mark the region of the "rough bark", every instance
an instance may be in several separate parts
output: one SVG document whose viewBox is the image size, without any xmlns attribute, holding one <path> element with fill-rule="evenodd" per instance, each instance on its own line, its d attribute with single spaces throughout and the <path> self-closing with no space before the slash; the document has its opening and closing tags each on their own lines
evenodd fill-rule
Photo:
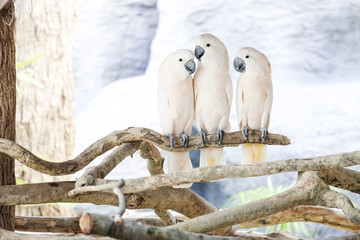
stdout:
<svg viewBox="0 0 360 240">
<path fill-rule="evenodd" d="M 72 156 L 74 144 L 73 97 L 74 86 L 72 70 L 72 48 L 74 37 L 76 0 L 59 1 L 35 0 L 37 1 L 16 1 L 16 15 L 17 19 L 16 30 L 17 62 L 21 62 L 43 53 L 43 57 L 32 63 L 18 69 L 18 73 L 25 74 L 41 82 L 41 87 L 18 79 L 17 124 L 16 122 L 17 134 L 16 141 L 20 144 L 48 161 L 64 161 Z M 70 177 L 49 177 L 20 164 L 16 169 L 18 174 L 24 183 L 44 182 L 58 180 L 70 180 Z M 63 216 L 70 216 L 74 214 L 72 209 L 65 206 L 51 205 L 47 211 L 31 207 L 17 209 L 17 214 L 26 215 L 44 214 L 46 216 L 58 212 Z"/>
<path fill-rule="evenodd" d="M 293 187 L 288 190 L 265 199 L 258 200 L 235 207 L 191 219 L 185 222 L 179 223 L 169 227 L 186 231 L 203 233 L 216 230 L 216 229 L 237 224 L 253 220 L 274 214 L 299 205 L 317 205 L 341 209 L 349 220 L 355 224 L 360 225 L 360 212 L 353 206 L 348 198 L 337 192 L 330 190 L 327 184 L 320 179 L 316 172 L 305 172 L 300 174 L 298 181 Z"/>
<path fill-rule="evenodd" d="M 15 58 L 15 40 L 14 36 L 15 24 L 15 13 L 14 4 L 12 3 L 6 5 L 0 12 L 0 137 L 15 141 L 15 123 L 16 101 L 16 81 Z M 8 155 L 0 154 L 0 185 L 11 185 L 15 184 L 14 159 Z M 15 208 L 12 206 L 0 206 L 0 227 L 9 230 L 14 230 L 14 220 Z"/>
<path fill-rule="evenodd" d="M 268 175 L 278 173 L 293 171 L 315 171 L 334 167 L 343 166 L 341 167 L 356 165 L 360 163 L 360 151 L 356 151 L 356 152 L 302 159 L 293 159 L 262 163 L 258 164 L 234 166 L 217 166 L 198 168 L 185 171 L 140 178 L 125 180 L 125 186 L 121 189 L 125 193 L 133 193 L 153 189 L 160 187 L 171 186 L 187 183 L 196 182 L 206 182 L 230 178 L 251 177 Z M 100 180 L 96 182 L 97 186 L 88 186 L 75 189 L 69 192 L 70 197 L 80 194 L 99 191 L 111 192 L 113 188 L 117 183 L 116 181 L 108 181 Z"/>
<path fill-rule="evenodd" d="M 165 150 L 170 150 L 170 143 L 169 138 L 153 130 L 145 128 L 129 128 L 121 131 L 115 131 L 95 142 L 76 157 L 74 159 L 63 162 L 50 162 L 40 158 L 25 148 L 13 142 L 2 139 L 0 139 L 0 151 L 13 157 L 25 165 L 40 172 L 52 175 L 66 175 L 74 173 L 83 168 L 98 156 L 99 156 L 124 142 L 147 141 Z M 241 132 L 233 132 L 224 134 L 223 144 L 219 147 L 216 134 L 211 134 L 207 135 L 207 147 L 217 147 L 215 148 L 230 146 L 234 147 L 246 142 L 243 138 Z M 189 144 L 187 149 L 184 149 L 181 138 L 176 137 L 173 151 L 188 151 L 202 148 L 202 144 L 199 136 L 189 137 Z M 265 144 L 276 145 L 285 145 L 290 144 L 290 140 L 285 136 L 269 133 L 265 141 Z M 260 137 L 262 133 L 259 131 L 250 131 L 249 142 L 257 143 L 261 143 Z"/>
<path fill-rule="evenodd" d="M 88 236 L 81 234 L 77 235 L 71 234 L 53 234 L 55 233 L 49 234 L 29 234 L 13 232 L 0 229 L 0 239 L 3 240 L 55 240 L 62 240 L 66 239 L 73 240 L 115 240 L 115 238 L 107 237 L 92 236 Z"/>
<path fill-rule="evenodd" d="M 293 222 L 310 222 L 327 225 L 328 226 L 346 231 L 356 233 L 360 231 L 360 225 L 352 223 L 347 219 L 342 211 L 338 209 L 331 209 L 323 207 L 315 206 L 296 206 L 296 207 L 282 211 L 272 215 L 266 217 L 243 223 L 238 224 L 238 228 L 254 228 L 270 226 L 284 223 Z"/>
<path fill-rule="evenodd" d="M 139 239 L 144 240 L 165 239 L 170 240 L 176 240 L 180 239 L 185 240 L 235 240 L 254 239 L 252 240 L 261 239 L 296 239 L 292 237 L 290 238 L 283 234 L 279 233 L 274 235 L 274 237 L 265 235 L 259 235 L 257 237 L 250 233 L 249 235 L 243 233 L 241 237 L 232 237 L 216 236 L 186 232 L 175 229 L 162 227 L 158 227 L 139 224 L 131 221 L 123 221 L 122 224 L 115 224 L 111 217 L 102 215 L 90 214 L 83 214 L 80 219 L 80 227 L 86 233 L 90 233 L 98 235 L 113 237 L 118 239 L 137 240 Z"/>
<path fill-rule="evenodd" d="M 98 204 L 106 204 L 115 206 L 118 204 L 116 196 L 109 194 L 95 193 L 87 195 L 81 195 L 75 198 L 67 198 L 66 193 L 74 187 L 75 182 L 60 182 L 56 183 L 27 184 L 15 186 L 0 187 L 0 204 L 25 204 L 61 202 L 88 202 Z M 168 209 L 172 209 L 191 218 L 209 213 L 215 212 L 217 209 L 213 206 L 187 189 L 160 188 L 161 189 L 135 194 L 126 194 L 127 206 L 128 209 L 137 209 L 148 208 L 164 210 Z M 355 232 L 359 231 L 360 226 L 351 222 L 338 210 L 307 206 L 299 206 L 270 216 L 239 224 L 239 228 L 251 228 L 272 225 L 292 221 L 306 221 L 319 223 L 351 232 Z"/>
<path fill-rule="evenodd" d="M 69 181 L 67 182 L 46 183 L 32 184 L 26 184 L 14 186 L 0 186 L 0 204 L 7 205 L 37 204 L 63 202 L 83 203 L 85 202 L 97 204 L 104 204 L 116 206 L 118 205 L 117 197 L 112 193 L 97 193 L 77 196 L 73 198 L 68 198 L 67 193 L 76 186 L 74 181 Z M 175 189 L 171 187 L 167 187 L 154 190 L 146 191 L 134 194 L 125 194 L 127 204 L 126 208 L 131 209 L 141 209 L 145 208 L 165 210 L 168 209 L 172 209 L 191 218 L 216 211 L 217 209 L 204 199 L 189 189 Z"/>
<path fill-rule="evenodd" d="M 333 168 L 325 169 L 320 171 L 320 175 L 321 177 L 326 183 L 335 187 L 346 189 L 352 191 L 352 192 L 360 194 L 360 173 L 356 171 L 339 167 L 335 167 Z"/>
<path fill-rule="evenodd" d="M 118 164 L 128 156 L 134 154 L 138 150 L 140 146 L 140 142 L 128 142 L 130 143 L 125 143 L 121 145 L 117 148 L 110 154 L 106 157 L 96 166 L 89 167 L 83 175 L 77 180 L 76 185 L 78 187 L 92 185 L 94 184 L 96 179 L 98 178 L 102 179 L 106 177 Z"/>
<path fill-rule="evenodd" d="M 70 233 L 80 233 L 81 231 L 79 225 L 79 217 L 66 217 L 62 218 L 46 217 L 23 217 L 15 216 L 15 229 L 18 231 L 39 232 Z"/>
</svg>

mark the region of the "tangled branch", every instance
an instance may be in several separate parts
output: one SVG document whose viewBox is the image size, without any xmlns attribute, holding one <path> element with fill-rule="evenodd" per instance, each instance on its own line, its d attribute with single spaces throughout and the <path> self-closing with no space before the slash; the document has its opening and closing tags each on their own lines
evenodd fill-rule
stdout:
<svg viewBox="0 0 360 240">
<path fill-rule="evenodd" d="M 121 228 L 113 227 L 114 221 L 109 223 L 115 230 L 129 233 L 151 229 L 162 234 L 184 234 L 185 231 L 223 235 L 234 235 L 234 224 L 238 228 L 263 226 L 286 222 L 303 220 L 320 223 L 353 232 L 359 231 L 360 225 L 360 213 L 344 195 L 329 189 L 331 185 L 359 193 L 360 189 L 359 172 L 343 168 L 360 164 L 360 151 L 303 159 L 293 159 L 262 163 L 254 165 L 230 166 L 218 166 L 199 168 L 186 171 L 164 174 L 163 165 L 164 160 L 156 147 L 170 151 L 170 143 L 167 137 L 147 128 L 130 128 L 122 131 L 116 131 L 97 141 L 72 160 L 60 163 L 44 161 L 16 143 L 0 138 L 0 151 L 41 172 L 53 175 L 61 175 L 74 173 L 84 167 L 98 156 L 117 146 L 113 152 L 103 159 L 98 166 L 90 167 L 76 182 L 63 182 L 32 184 L 27 184 L 16 186 L 0 186 L 0 205 L 12 205 L 60 202 L 87 202 L 99 204 L 119 205 L 118 198 L 113 192 L 114 187 L 118 186 L 119 181 L 104 179 L 107 174 L 127 157 L 139 150 L 142 158 L 147 159 L 148 169 L 151 176 L 133 179 L 126 179 L 122 188 L 116 189 L 119 196 L 125 193 L 126 208 L 131 209 L 152 208 L 168 227 L 162 230 L 139 227 L 126 221 L 121 223 Z M 261 176 L 291 171 L 301 172 L 296 185 L 284 192 L 270 197 L 220 211 L 189 189 L 172 188 L 172 186 L 195 182 L 207 182 L 220 180 L 226 178 L 237 178 Z M 207 147 L 234 147 L 245 142 L 240 131 L 225 134 L 222 145 L 218 146 L 216 135 L 207 135 Z M 199 136 L 189 138 L 189 147 L 184 149 L 180 138 L 176 138 L 174 151 L 187 151 L 202 148 Z M 285 136 L 269 134 L 264 144 L 285 145 L 291 143 Z M 261 131 L 250 131 L 249 142 L 260 143 Z M 169 211 L 170 209 L 185 215 L 190 219 L 179 223 Z M 310 215 L 309 210 L 325 215 L 319 221 L 319 216 Z M 207 235 L 185 234 L 186 237 L 202 238 Z M 61 226 L 63 219 L 53 220 Z M 341 209 L 342 213 L 329 208 Z"/>
<path fill-rule="evenodd" d="M 219 180 L 226 178 L 238 178 L 262 176 L 285 172 L 310 171 L 318 171 L 335 167 L 346 167 L 360 164 L 360 151 L 349 153 L 345 153 L 333 155 L 302 159 L 292 159 L 248 165 L 232 166 L 217 166 L 198 168 L 185 171 L 140 178 L 125 180 L 125 186 L 121 189 L 126 193 L 134 193 L 158 188 L 159 187 L 172 186 L 186 183 L 197 182 L 207 182 Z M 116 181 L 98 181 L 99 185 L 77 188 L 69 192 L 69 197 L 89 192 L 110 192 L 116 184 Z"/>
</svg>

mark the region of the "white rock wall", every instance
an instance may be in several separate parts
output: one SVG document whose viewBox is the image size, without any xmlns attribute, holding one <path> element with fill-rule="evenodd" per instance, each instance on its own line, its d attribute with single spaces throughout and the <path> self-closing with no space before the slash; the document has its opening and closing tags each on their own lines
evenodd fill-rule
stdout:
<svg viewBox="0 0 360 240">
<path fill-rule="evenodd" d="M 74 67 L 76 104 L 76 112 L 81 111 L 87 104 L 90 99 L 103 87 L 109 83 L 119 79 L 140 75 L 144 73 L 148 64 L 150 53 L 150 45 L 156 30 L 158 19 L 158 12 L 156 6 L 156 0 L 88 0 L 78 0 L 78 22 L 76 38 L 74 46 Z"/>
</svg>

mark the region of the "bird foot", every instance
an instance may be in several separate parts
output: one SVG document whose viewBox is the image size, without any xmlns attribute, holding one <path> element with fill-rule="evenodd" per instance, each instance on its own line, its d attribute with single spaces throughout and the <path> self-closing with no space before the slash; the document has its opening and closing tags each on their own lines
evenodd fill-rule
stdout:
<svg viewBox="0 0 360 240">
<path fill-rule="evenodd" d="M 205 131 L 204 130 L 200 130 L 199 133 L 202 145 L 202 147 L 205 147 L 206 135 Z"/>
<path fill-rule="evenodd" d="M 265 140 L 267 135 L 267 129 L 265 127 L 261 127 L 263 128 L 260 128 L 261 134 L 262 132 L 261 137 L 261 141 L 263 144 Z"/>
<path fill-rule="evenodd" d="M 187 134 L 183 133 L 182 133 L 178 136 L 182 138 L 182 141 L 184 145 L 185 150 L 186 149 L 188 145 L 189 141 L 189 136 Z"/>
<path fill-rule="evenodd" d="M 242 134 L 245 140 L 248 141 L 248 130 L 249 130 L 247 125 L 244 125 L 241 129 Z"/>
<path fill-rule="evenodd" d="M 168 134 L 166 135 L 170 140 L 170 151 L 172 151 L 174 147 L 175 143 L 175 139 L 173 135 L 172 134 Z"/>
<path fill-rule="evenodd" d="M 224 131 L 220 129 L 216 131 L 218 143 L 219 147 L 221 144 L 223 139 Z"/>
</svg>

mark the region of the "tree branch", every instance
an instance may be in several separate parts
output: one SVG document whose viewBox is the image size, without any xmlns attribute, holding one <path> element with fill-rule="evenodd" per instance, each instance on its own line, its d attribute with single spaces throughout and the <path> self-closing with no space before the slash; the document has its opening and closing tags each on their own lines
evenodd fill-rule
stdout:
<svg viewBox="0 0 360 240">
<path fill-rule="evenodd" d="M 118 147 L 110 154 L 101 161 L 97 166 L 89 167 L 86 171 L 76 182 L 76 187 L 80 187 L 85 186 L 94 185 L 97 178 L 103 179 L 122 161 L 128 156 L 134 154 L 138 150 L 140 146 L 140 142 L 130 142 L 128 143 L 124 143 Z"/>
<path fill-rule="evenodd" d="M 341 167 L 334 167 L 332 168 L 324 169 L 319 172 L 319 175 L 326 183 L 335 187 L 346 189 L 355 193 L 356 193 L 360 194 L 360 173 L 356 171 L 350 169 L 346 169 Z"/>
<path fill-rule="evenodd" d="M 185 171 L 140 178 L 125 180 L 125 186 L 121 189 L 125 193 L 134 193 L 147 190 L 155 189 L 159 187 L 171 186 L 188 183 L 197 182 L 206 182 L 220 180 L 226 178 L 230 178 L 251 177 L 268 175 L 285 172 L 296 171 L 317 171 L 329 168 L 341 166 L 342 167 L 360 164 L 360 151 L 348 153 L 302 159 L 295 159 L 285 160 L 248 165 L 232 166 L 217 166 L 198 168 Z M 94 186 L 89 186 L 75 189 L 69 192 L 69 197 L 91 192 L 110 192 L 116 184 L 116 181 L 105 181 L 109 184 L 105 184 Z M 100 184 L 105 182 L 99 182 Z"/>
<path fill-rule="evenodd" d="M 340 209 L 331 209 L 323 207 L 315 206 L 297 206 L 290 209 L 285 210 L 269 216 L 248 222 L 238 224 L 238 228 L 254 228 L 270 226 L 278 224 L 286 223 L 291 222 L 310 222 L 327 225 L 328 226 L 346 231 L 355 233 L 360 231 L 360 225 L 355 224 L 348 220 Z"/>
<path fill-rule="evenodd" d="M 95 142 L 74 159 L 63 162 L 56 162 L 46 161 L 36 156 L 26 149 L 14 142 L 4 139 L 0 139 L 0 152 L 4 153 L 16 159 L 25 165 L 37 171 L 51 175 L 65 175 L 74 173 L 87 165 L 98 156 L 121 144 L 126 142 L 143 141 L 147 141 L 162 149 L 170 151 L 170 143 L 169 138 L 153 130 L 145 128 L 129 128 L 121 131 L 115 131 Z M 189 138 L 188 148 L 184 149 L 180 137 L 175 137 L 175 146 L 173 151 L 179 151 L 181 152 L 203 148 L 199 136 L 194 136 Z M 246 142 L 243 137 L 240 131 L 224 134 L 223 142 L 220 147 L 234 147 Z M 273 145 L 285 145 L 290 144 L 290 140 L 284 136 L 275 134 L 268 134 L 264 144 Z M 249 135 L 249 143 L 261 143 L 260 137 L 262 132 L 250 130 Z M 207 137 L 206 147 L 212 147 L 219 148 L 217 140 L 216 134 L 209 134 Z"/>
<path fill-rule="evenodd" d="M 247 236 L 243 233 L 241 238 L 235 237 L 223 237 L 179 231 L 179 230 L 171 228 L 149 226 L 147 225 L 142 225 L 129 221 L 124 220 L 122 224 L 116 225 L 109 216 L 91 214 L 83 214 L 80 220 L 80 226 L 84 228 L 84 232 L 89 233 L 105 236 L 113 237 L 118 239 L 137 240 L 139 239 L 144 240 L 163 239 L 172 240 L 176 240 L 180 239 L 187 240 L 233 240 L 256 239 L 279 239 L 280 236 L 282 240 L 283 239 L 291 239 L 279 234 L 274 238 L 263 235 L 255 238 L 249 234 L 251 236 Z"/>
<path fill-rule="evenodd" d="M 65 217 L 61 218 L 47 217 L 23 217 L 15 216 L 15 229 L 18 231 L 40 232 L 67 233 L 81 233 L 79 225 L 79 217 Z"/>
<path fill-rule="evenodd" d="M 23 239 L 30 240 L 65 240 L 63 239 L 74 240 L 115 240 L 115 238 L 106 237 L 90 236 L 86 236 L 82 234 L 81 235 L 67 234 L 61 233 L 63 234 L 53 234 L 55 233 L 49 234 L 28 234 L 9 231 L 3 230 L 5 229 L 0 229 L 0 239 L 9 240 L 25 240 Z"/>
<path fill-rule="evenodd" d="M 360 225 L 360 211 L 355 208 L 352 203 L 347 197 L 340 193 L 332 190 L 327 190 L 323 195 L 319 196 L 319 200 L 318 198 L 319 203 L 325 206 L 332 208 L 338 208 L 342 210 L 347 218 L 352 222 L 356 224 Z"/>
<path fill-rule="evenodd" d="M 0 186 L 0 205 L 14 205 L 37 204 L 62 202 L 83 203 L 105 204 L 110 205 L 117 206 L 118 202 L 117 197 L 112 193 L 92 193 L 84 195 L 80 195 L 73 198 L 68 198 L 67 193 L 76 186 L 74 181 L 66 181 L 64 182 L 42 183 L 7 186 Z M 126 208 L 131 209 L 155 209 L 164 210 L 171 209 L 191 218 L 216 211 L 217 209 L 204 199 L 189 189 L 177 189 L 170 187 L 162 188 L 141 192 L 135 194 L 131 193 L 125 195 L 127 204 Z"/>
<path fill-rule="evenodd" d="M 255 201 L 221 211 L 205 215 L 171 226 L 169 228 L 175 228 L 184 231 L 204 233 L 216 230 L 216 229 L 234 225 L 240 223 L 250 221 L 277 213 L 278 212 L 300 205 L 314 205 L 315 199 L 326 189 L 328 189 L 327 185 L 323 184 L 315 172 L 304 172 L 299 178 L 297 183 L 290 189 L 271 197 Z"/>
</svg>

